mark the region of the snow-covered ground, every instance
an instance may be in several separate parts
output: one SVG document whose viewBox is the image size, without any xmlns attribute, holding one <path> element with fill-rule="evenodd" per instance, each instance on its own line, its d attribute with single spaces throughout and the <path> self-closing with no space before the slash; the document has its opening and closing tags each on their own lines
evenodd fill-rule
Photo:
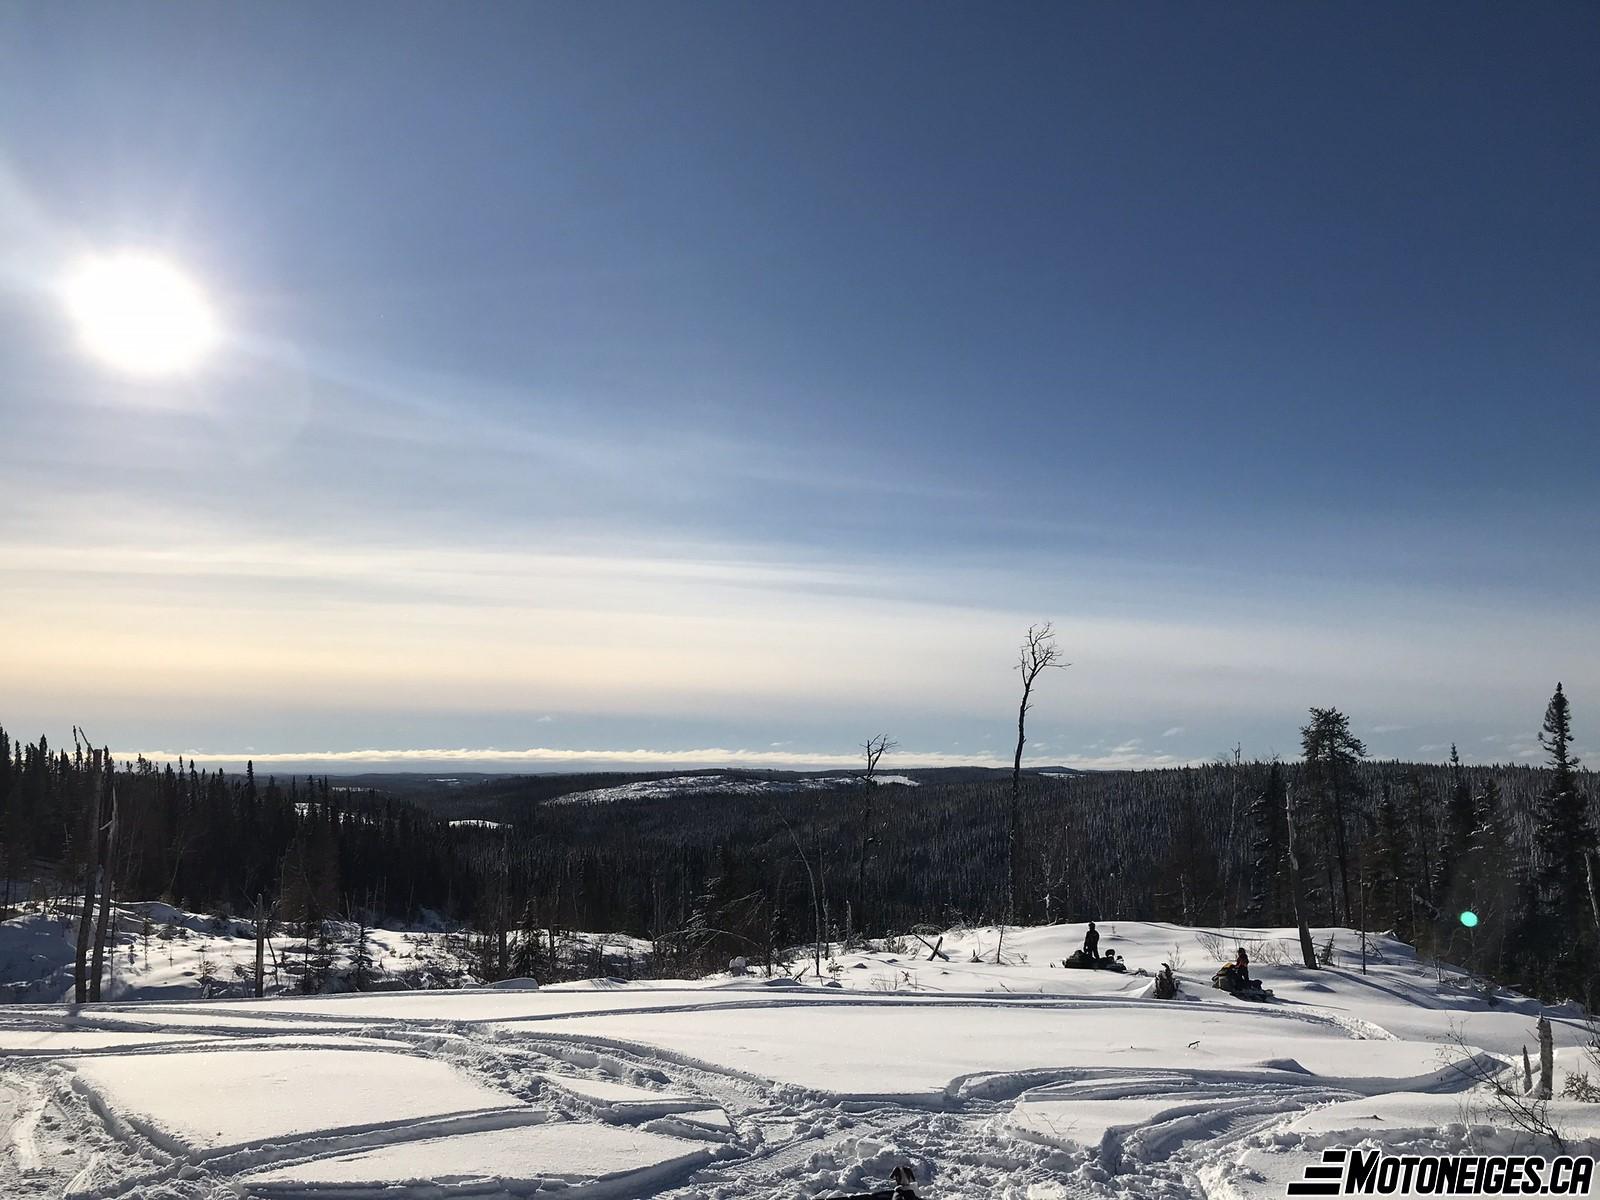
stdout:
<svg viewBox="0 0 1600 1200">
<path fill-rule="evenodd" d="M 628 799 L 659 799 L 688 794 L 727 796 L 748 796 L 823 791 L 830 791 L 859 784 L 862 777 L 849 775 L 776 779 L 740 778 L 715 775 L 699 775 L 647 780 L 605 788 L 569 793 L 550 800 L 550 804 L 599 803 Z M 909 776 L 882 774 L 873 776 L 873 782 L 878 785 L 916 787 L 919 782 Z"/>
<path fill-rule="evenodd" d="M 1154 923 L 1102 922 L 1102 939 L 1137 970 L 1125 975 L 1062 969 L 1083 926 L 948 932 L 936 961 L 919 940 L 835 957 L 820 979 L 730 978 L 245 1000 L 121 1002 L 79 1009 L 47 1004 L 0 1007 L 0 1195 L 7 1197 L 362 1197 L 519 1196 L 561 1188 L 581 1197 L 698 1200 L 825 1196 L 884 1187 L 897 1164 L 912 1166 L 924 1197 L 1274 1197 L 1328 1146 L 1374 1143 L 1391 1149 L 1547 1148 L 1511 1126 L 1477 1082 L 1533 1045 L 1537 1003 L 1505 993 L 1488 1000 L 1457 973 L 1418 961 L 1405 945 L 1381 939 L 1366 975 L 1351 958 L 1356 935 L 1332 929 L 1338 964 L 1318 971 L 1268 962 L 1291 950 L 1285 931 L 1201 931 Z M 1208 987 L 1218 950 L 1255 944 L 1258 973 L 1278 997 L 1266 1005 L 1236 1000 Z M 1584 1069 L 1589 1030 L 1580 1012 L 1554 1010 L 1558 1090 L 1566 1073 Z M 1600 1150 L 1600 1106 L 1557 1100 L 1548 1113 L 1580 1153 Z M 1166 960 L 1178 967 L 1179 999 L 1154 1000 L 1148 974 Z"/>
<path fill-rule="evenodd" d="M 156 901 L 118 904 L 114 946 L 108 946 L 106 1000 L 176 1000 L 253 994 L 255 950 L 254 926 L 247 920 L 198 914 Z M 0 1002 L 63 1001 L 72 999 L 77 903 L 54 906 L 29 905 L 27 912 L 0 923 Z M 415 929 L 370 929 L 368 951 L 375 987 L 415 990 L 472 983 L 468 936 L 434 921 Z M 648 942 L 624 935 L 565 933 L 557 949 L 574 959 L 619 968 L 648 949 Z M 263 953 L 267 992 L 297 991 L 303 944 L 290 931 L 279 928 Z M 349 978 L 357 930 L 347 923 L 328 922 L 330 967 L 335 975 Z"/>
</svg>

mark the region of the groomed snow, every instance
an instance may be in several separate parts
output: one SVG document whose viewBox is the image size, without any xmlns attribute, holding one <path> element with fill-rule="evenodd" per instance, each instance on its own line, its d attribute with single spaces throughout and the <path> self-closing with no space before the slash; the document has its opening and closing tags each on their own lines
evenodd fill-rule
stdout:
<svg viewBox="0 0 1600 1200">
<path fill-rule="evenodd" d="M 564 1122 L 468 1133 L 442 1138 L 425 1138 L 253 1172 L 242 1177 L 252 1194 L 288 1195 L 337 1189 L 342 1195 L 365 1188 L 392 1195 L 398 1187 L 432 1185 L 491 1192 L 498 1189 L 528 1190 L 553 1183 L 569 1185 L 609 1181 L 638 1185 L 711 1158 L 716 1150 L 708 1145 L 631 1128 Z"/>
<path fill-rule="evenodd" d="M 568 1186 L 607 1200 L 658 1195 L 675 1200 L 788 1200 L 883 1188 L 894 1166 L 911 1165 L 928 1200 L 1051 1200 L 1062 1196 L 1275 1198 L 1325 1146 L 1369 1143 L 1408 1148 L 1528 1147 L 1480 1083 L 1519 1058 L 1541 1006 L 1512 992 L 1489 995 L 1455 970 L 1419 960 L 1401 943 L 1377 938 L 1364 974 L 1349 930 L 1315 930 L 1319 945 L 1333 938 L 1335 963 L 1315 971 L 1294 964 L 1291 930 L 1193 930 L 1165 924 L 1101 921 L 1101 938 L 1130 964 L 1128 974 L 1063 969 L 1084 926 L 960 930 L 834 955 L 818 979 L 808 958 L 794 961 L 796 977 L 581 983 L 541 989 L 448 991 L 251 1000 L 15 1006 L 1 1010 L 0 1124 L 10 1131 L 0 1155 L 0 1195 L 216 1200 L 221 1194 L 419 1199 L 455 1194 L 520 1195 Z M 1218 956 L 1248 944 L 1274 1002 L 1240 1002 L 1208 986 Z M 1548 1010 L 1557 1042 L 1556 1083 L 1593 1067 L 1583 1050 L 1592 1035 L 1580 1012 Z M 1577 1146 L 1600 1145 L 1600 1107 L 1563 1101 L 1549 1109 Z M 1151 998 L 1149 971 L 1172 961 L 1182 989 L 1174 1002 Z"/>
<path fill-rule="evenodd" d="M 400 1123 L 504 1109 L 521 1103 L 515 1097 L 486 1086 L 446 1063 L 403 1053 L 334 1048 L 275 1050 L 268 1044 L 241 1049 L 228 1048 L 136 1056 L 104 1056 L 69 1060 L 66 1064 L 102 1105 L 165 1147 L 188 1153 L 217 1153 L 223 1150 L 311 1134 L 376 1128 Z"/>
</svg>

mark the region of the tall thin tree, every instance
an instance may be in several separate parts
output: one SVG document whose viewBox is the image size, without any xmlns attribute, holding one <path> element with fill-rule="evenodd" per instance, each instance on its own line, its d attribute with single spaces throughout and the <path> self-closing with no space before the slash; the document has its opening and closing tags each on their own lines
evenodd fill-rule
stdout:
<svg viewBox="0 0 1600 1200">
<path fill-rule="evenodd" d="M 873 829 L 874 804 L 876 787 L 875 776 L 880 759 L 898 745 L 885 732 L 867 739 L 862 745 L 864 756 L 863 790 L 858 859 L 858 871 L 855 906 L 855 922 L 862 932 L 869 928 L 867 893 L 867 870 L 870 850 L 875 840 Z"/>
<path fill-rule="evenodd" d="M 1014 757 L 1006 831 L 1006 918 L 1014 924 L 1022 914 L 1018 910 L 1018 874 L 1019 858 L 1016 851 L 1021 792 L 1021 765 L 1026 736 L 1026 718 L 1031 707 L 1034 689 L 1041 674 L 1049 668 L 1064 668 L 1071 665 L 1062 661 L 1051 622 L 1031 625 L 1019 650 L 1016 668 L 1022 680 L 1022 691 L 1017 720 L 1017 738 Z"/>
</svg>

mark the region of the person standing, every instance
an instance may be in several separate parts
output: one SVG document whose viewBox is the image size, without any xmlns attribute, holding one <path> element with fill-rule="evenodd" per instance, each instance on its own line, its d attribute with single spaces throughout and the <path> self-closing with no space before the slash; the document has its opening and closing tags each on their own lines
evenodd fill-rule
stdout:
<svg viewBox="0 0 1600 1200">
<path fill-rule="evenodd" d="M 1094 922 L 1090 921 L 1084 940 L 1083 948 L 1085 955 L 1090 958 L 1098 958 L 1098 948 L 1099 936 Z"/>
</svg>

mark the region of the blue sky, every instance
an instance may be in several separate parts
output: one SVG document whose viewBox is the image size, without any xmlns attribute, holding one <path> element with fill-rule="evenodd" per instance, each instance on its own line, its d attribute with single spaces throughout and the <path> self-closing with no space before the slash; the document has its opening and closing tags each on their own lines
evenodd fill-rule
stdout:
<svg viewBox="0 0 1600 1200">
<path fill-rule="evenodd" d="M 1600 473 L 1593 464 L 1600 423 L 1600 14 L 1585 4 L 1353 6 L 975 5 L 174 5 L 17 5 L 0 14 L 0 594 L 19 636 L 0 649 L 0 722 L 29 736 L 79 723 L 118 748 L 260 755 L 496 748 L 499 762 L 834 761 L 883 728 L 923 762 L 1006 754 L 1015 644 L 1030 620 L 1054 619 L 1073 669 L 1051 680 L 1033 722 L 1040 760 L 1112 765 L 1292 751 L 1308 704 L 1341 705 L 1382 755 L 1521 757 L 1557 677 L 1574 697 L 1580 740 L 1600 747 Z M 126 248 L 164 255 L 208 292 L 225 336 L 201 365 L 174 378 L 129 378 L 84 355 L 56 294 L 76 258 Z"/>
</svg>

